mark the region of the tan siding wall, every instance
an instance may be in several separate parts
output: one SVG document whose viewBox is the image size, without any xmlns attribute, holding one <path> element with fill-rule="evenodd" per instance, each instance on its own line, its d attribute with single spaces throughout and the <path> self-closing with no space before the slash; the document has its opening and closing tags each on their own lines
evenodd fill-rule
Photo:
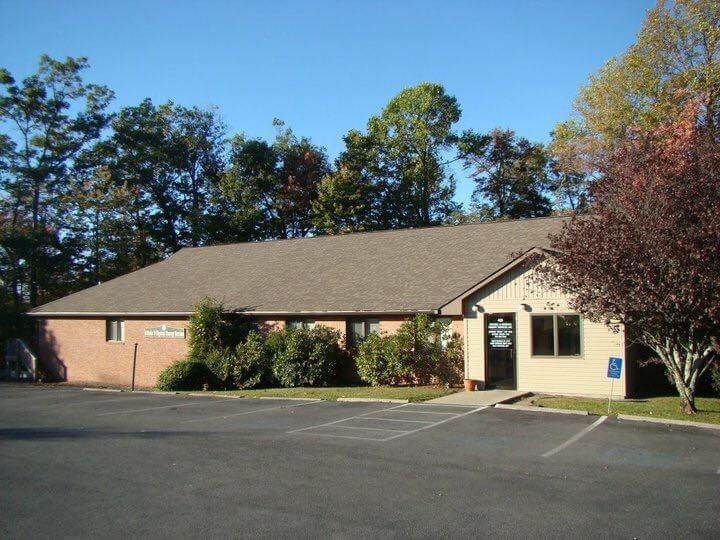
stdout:
<svg viewBox="0 0 720 540">
<path fill-rule="evenodd" d="M 463 305 L 467 325 L 466 348 L 468 377 L 485 381 L 485 345 L 484 326 L 486 313 L 514 313 L 516 322 L 516 359 L 517 386 L 518 390 L 568 394 L 605 396 L 609 393 L 610 381 L 606 377 L 608 357 L 613 356 L 624 356 L 624 331 L 614 332 L 604 325 L 582 319 L 582 357 L 531 357 L 530 314 L 570 313 L 566 298 L 553 291 L 543 289 L 532 280 L 532 269 L 518 268 L 501 277 L 493 283 L 470 296 Z M 613 394 L 618 397 L 626 396 L 625 369 L 623 369 L 622 378 L 614 384 Z M 472 312 L 472 306 L 479 303 L 484 312 Z M 530 305 L 530 313 L 521 308 L 520 303 Z"/>
</svg>

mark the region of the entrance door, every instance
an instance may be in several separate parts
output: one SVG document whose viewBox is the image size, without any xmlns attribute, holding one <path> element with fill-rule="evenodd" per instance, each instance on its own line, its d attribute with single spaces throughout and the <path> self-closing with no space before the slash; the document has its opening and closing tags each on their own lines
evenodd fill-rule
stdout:
<svg viewBox="0 0 720 540">
<path fill-rule="evenodd" d="M 486 367 L 485 382 L 488 387 L 516 389 L 515 363 L 515 314 L 488 314 L 485 318 Z"/>
</svg>

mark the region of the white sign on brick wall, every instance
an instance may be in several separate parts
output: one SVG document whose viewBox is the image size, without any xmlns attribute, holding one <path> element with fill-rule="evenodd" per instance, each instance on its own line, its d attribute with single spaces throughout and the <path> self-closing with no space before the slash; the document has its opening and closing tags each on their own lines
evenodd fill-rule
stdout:
<svg viewBox="0 0 720 540">
<path fill-rule="evenodd" d="M 170 327 L 166 325 L 160 325 L 162 326 L 145 328 L 144 333 L 144 337 L 149 338 L 184 339 L 186 336 L 186 328 L 180 328 Z"/>
</svg>

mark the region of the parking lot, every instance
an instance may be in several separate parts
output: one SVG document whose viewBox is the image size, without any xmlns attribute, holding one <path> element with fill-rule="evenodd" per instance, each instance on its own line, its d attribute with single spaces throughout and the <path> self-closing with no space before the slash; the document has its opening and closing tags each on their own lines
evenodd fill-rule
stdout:
<svg viewBox="0 0 720 540">
<path fill-rule="evenodd" d="M 440 537 L 464 535 L 594 537 L 717 537 L 720 533 L 720 432 L 593 417 L 429 404 L 348 403 L 273 399 L 238 399 L 133 393 L 90 392 L 77 388 L 1 384 L 0 389 L 0 520 L 4 537 L 151 536 Z"/>
</svg>

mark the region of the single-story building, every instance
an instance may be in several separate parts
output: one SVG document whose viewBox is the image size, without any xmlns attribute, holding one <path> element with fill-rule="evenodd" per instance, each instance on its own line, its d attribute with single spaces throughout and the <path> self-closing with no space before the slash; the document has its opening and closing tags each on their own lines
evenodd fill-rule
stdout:
<svg viewBox="0 0 720 540">
<path fill-rule="evenodd" d="M 320 324 L 335 328 L 352 339 L 373 331 L 394 332 L 405 318 L 421 313 L 450 319 L 453 330 L 464 338 L 466 376 L 487 387 L 496 386 L 531 391 L 600 396 L 608 394 L 607 363 L 610 356 L 626 357 L 625 330 L 594 323 L 569 310 L 567 297 L 539 286 L 532 279 L 539 258 L 528 255 L 544 254 L 549 245 L 549 235 L 559 232 L 566 218 L 554 217 L 520 220 L 221 245 L 182 249 L 163 261 L 38 307 L 28 314 L 38 319 L 38 353 L 44 370 L 75 383 L 130 385 L 134 351 L 137 343 L 135 382 L 138 386 L 153 386 L 161 369 L 186 355 L 188 319 L 194 305 L 206 296 L 221 302 L 227 311 L 273 327 Z M 613 390 L 617 397 L 626 397 L 630 392 L 625 367 Z"/>
</svg>

